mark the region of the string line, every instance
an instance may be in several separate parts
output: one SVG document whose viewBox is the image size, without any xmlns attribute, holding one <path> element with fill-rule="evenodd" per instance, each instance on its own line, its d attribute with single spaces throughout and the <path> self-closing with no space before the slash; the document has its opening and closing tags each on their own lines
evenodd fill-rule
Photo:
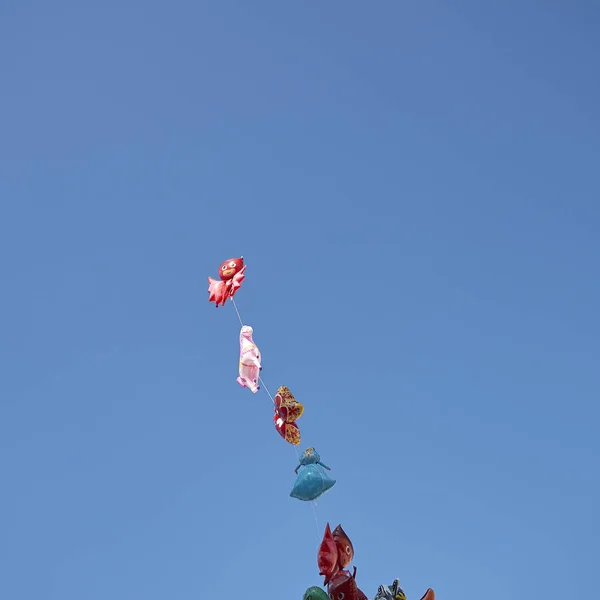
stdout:
<svg viewBox="0 0 600 600">
<path fill-rule="evenodd" d="M 317 539 L 319 543 L 321 539 L 321 530 L 319 524 L 316 508 L 316 501 L 312 501 L 311 503 L 315 519 L 315 521 L 317 529 Z"/>
<path fill-rule="evenodd" d="M 233 304 L 239 320 L 241 326 L 243 327 L 244 325 L 235 301 L 233 297 L 231 296 L 230 298 Z"/>
</svg>

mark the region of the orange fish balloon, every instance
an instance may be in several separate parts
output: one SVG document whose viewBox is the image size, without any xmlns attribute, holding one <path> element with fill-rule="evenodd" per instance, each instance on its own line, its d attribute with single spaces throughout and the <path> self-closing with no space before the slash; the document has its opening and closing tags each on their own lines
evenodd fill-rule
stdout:
<svg viewBox="0 0 600 600">
<path fill-rule="evenodd" d="M 354 556 L 354 549 L 351 541 L 340 525 L 338 525 L 333 531 L 332 536 L 336 544 L 337 552 L 337 561 L 340 569 L 344 569 L 351 563 Z"/>
<path fill-rule="evenodd" d="M 325 576 L 324 586 L 329 583 L 352 562 L 354 555 L 354 551 L 352 543 L 348 536 L 339 524 L 332 533 L 328 522 L 325 529 L 324 536 L 318 551 L 317 560 L 319 570 L 319 574 Z"/>
</svg>

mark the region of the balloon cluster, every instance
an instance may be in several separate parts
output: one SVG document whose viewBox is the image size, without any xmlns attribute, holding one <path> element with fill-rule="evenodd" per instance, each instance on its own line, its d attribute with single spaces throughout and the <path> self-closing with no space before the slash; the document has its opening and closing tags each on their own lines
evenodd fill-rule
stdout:
<svg viewBox="0 0 600 600">
<path fill-rule="evenodd" d="M 352 573 L 347 569 L 354 557 L 354 547 L 349 537 L 339 524 L 332 532 L 327 522 L 322 542 L 319 547 L 317 555 L 317 563 L 320 575 L 324 576 L 324 585 L 328 587 L 326 591 L 320 587 L 314 586 L 308 589 L 303 596 L 303 600 L 369 600 L 356 583 L 357 569 L 354 565 Z M 407 600 L 406 596 L 399 583 L 399 579 L 395 579 L 391 586 L 380 585 L 373 600 Z M 430 587 L 420 600 L 435 600 L 435 593 Z"/>
<path fill-rule="evenodd" d="M 317 586 L 310 587 L 303 596 L 303 600 L 369 600 L 356 583 L 356 565 L 350 573 L 348 568 L 354 557 L 354 549 L 351 541 L 340 524 L 332 532 L 328 522 L 318 551 L 317 560 L 320 575 L 324 577 L 324 585 L 327 591 Z M 261 388 L 262 355 L 253 339 L 253 328 L 243 323 L 233 297 L 244 282 L 246 268 L 243 257 L 225 260 L 219 267 L 219 280 L 208 277 L 209 302 L 214 302 L 216 307 L 224 306 L 228 299 L 234 304 L 241 326 L 239 341 L 240 350 L 237 381 L 240 386 L 256 394 Z M 303 453 L 295 470 L 296 480 L 290 493 L 291 497 L 307 502 L 313 501 L 329 491 L 337 482 L 326 473 L 332 469 L 321 462 L 320 454 L 313 447 L 309 447 Z M 273 423 L 277 432 L 287 442 L 297 447 L 300 443 L 301 435 L 297 422 L 304 412 L 304 407 L 294 396 L 287 386 L 280 386 L 272 399 L 274 407 Z M 397 578 L 390 586 L 380 585 L 373 600 L 407 600 Z M 434 591 L 429 588 L 421 600 L 435 600 Z"/>
</svg>

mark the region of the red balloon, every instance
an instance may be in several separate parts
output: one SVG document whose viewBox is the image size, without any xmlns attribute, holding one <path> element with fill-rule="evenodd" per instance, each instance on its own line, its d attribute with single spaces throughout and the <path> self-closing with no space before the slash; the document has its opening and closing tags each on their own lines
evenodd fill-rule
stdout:
<svg viewBox="0 0 600 600">
<path fill-rule="evenodd" d="M 351 541 L 340 525 L 338 525 L 333 531 L 332 536 L 335 541 L 338 552 L 338 564 L 341 569 L 345 569 L 352 561 L 354 554 L 353 546 Z"/>
<path fill-rule="evenodd" d="M 214 302 L 217 308 L 220 304 L 224 306 L 227 299 L 233 296 L 240 287 L 245 276 L 244 272 L 246 268 L 244 264 L 243 257 L 229 259 L 220 265 L 219 272 L 220 282 L 208 276 L 209 288 L 208 286 L 209 298 L 209 302 Z"/>
<path fill-rule="evenodd" d="M 329 524 L 327 522 L 323 540 L 319 549 L 317 558 L 320 571 L 320 575 L 325 575 L 325 580 L 324 585 L 327 585 L 329 581 L 341 571 L 345 569 L 352 561 L 354 557 L 354 551 L 352 543 L 350 539 L 340 524 L 331 532 Z"/>
<path fill-rule="evenodd" d="M 332 600 L 368 600 L 365 594 L 357 587 L 356 580 L 356 567 L 354 567 L 353 574 L 350 574 L 347 570 L 340 571 L 330 583 L 328 587 L 328 594 Z"/>
<path fill-rule="evenodd" d="M 331 580 L 339 571 L 337 546 L 330 529 L 329 523 L 327 523 L 325 529 L 324 536 L 318 551 L 317 560 L 319 570 L 319 574 L 325 576 L 324 585 L 327 585 Z"/>
<path fill-rule="evenodd" d="M 243 257 L 237 258 L 229 259 L 221 264 L 219 268 L 219 275 L 222 281 L 226 281 L 231 279 L 238 273 L 243 269 L 244 265 L 243 261 Z"/>
</svg>

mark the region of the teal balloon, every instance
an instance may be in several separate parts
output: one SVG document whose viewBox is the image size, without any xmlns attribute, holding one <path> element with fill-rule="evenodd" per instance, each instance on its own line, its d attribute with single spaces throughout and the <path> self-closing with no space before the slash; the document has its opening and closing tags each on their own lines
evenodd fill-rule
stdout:
<svg viewBox="0 0 600 600">
<path fill-rule="evenodd" d="M 314 501 L 325 493 L 336 484 L 336 480 L 330 478 L 326 471 L 329 468 L 321 462 L 319 454 L 313 447 L 306 450 L 300 459 L 300 463 L 296 469 L 300 469 L 293 487 L 290 496 L 303 501 Z"/>
</svg>

